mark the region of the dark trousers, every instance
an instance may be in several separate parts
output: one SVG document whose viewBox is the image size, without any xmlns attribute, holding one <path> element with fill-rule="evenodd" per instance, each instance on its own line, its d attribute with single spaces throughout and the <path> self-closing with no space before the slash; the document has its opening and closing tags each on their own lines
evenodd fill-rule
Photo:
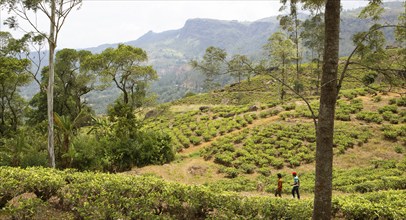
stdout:
<svg viewBox="0 0 406 220">
<path fill-rule="evenodd" d="M 276 188 L 275 193 L 276 198 L 277 196 L 281 197 L 282 189 L 277 189 Z"/>
<path fill-rule="evenodd" d="M 292 195 L 294 199 L 295 197 L 295 192 L 297 194 L 297 198 L 300 199 L 299 188 L 299 186 L 294 186 L 292 189 Z"/>
</svg>

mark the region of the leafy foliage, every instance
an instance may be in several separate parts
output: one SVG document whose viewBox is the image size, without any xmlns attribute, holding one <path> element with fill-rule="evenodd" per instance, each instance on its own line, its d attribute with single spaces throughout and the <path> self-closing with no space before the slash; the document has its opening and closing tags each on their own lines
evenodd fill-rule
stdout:
<svg viewBox="0 0 406 220">
<path fill-rule="evenodd" d="M 182 219 L 197 219 L 212 218 L 217 219 L 244 218 L 267 219 L 294 218 L 310 218 L 312 214 L 312 200 L 293 201 L 282 199 L 277 199 L 261 196 L 242 196 L 235 193 L 224 192 L 218 189 L 214 190 L 203 186 L 188 186 L 176 183 L 166 182 L 153 176 L 135 176 L 106 174 L 86 172 L 82 173 L 69 170 L 62 171 L 40 168 L 30 168 L 25 170 L 18 168 L 0 167 L 0 175 L 3 181 L 0 187 L 0 199 L 2 207 L 14 196 L 26 192 L 38 192 L 45 201 L 52 196 L 59 198 L 59 208 L 73 213 L 76 218 L 94 218 L 99 219 L 120 218 L 124 219 L 131 218 L 165 219 L 169 218 Z M 344 216 L 349 219 L 358 218 L 388 218 L 401 219 L 406 217 L 406 213 L 403 207 L 403 202 L 405 194 L 405 190 L 369 193 L 361 195 L 348 195 L 335 197 L 333 202 L 334 210 L 333 216 Z M 42 203 L 35 199 L 30 200 L 36 204 Z M 31 207 L 31 203 L 27 200 L 26 207 Z M 242 183 L 247 180 L 241 179 Z"/>
</svg>

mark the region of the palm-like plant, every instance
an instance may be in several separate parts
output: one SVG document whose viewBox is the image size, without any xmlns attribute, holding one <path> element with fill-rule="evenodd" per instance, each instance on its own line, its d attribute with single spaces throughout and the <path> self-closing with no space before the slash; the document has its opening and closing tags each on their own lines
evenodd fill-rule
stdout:
<svg viewBox="0 0 406 220">
<path fill-rule="evenodd" d="M 54 112 L 54 122 L 59 133 L 62 137 L 61 143 L 62 147 L 61 151 L 62 157 L 62 158 L 66 158 L 61 163 L 64 168 L 69 167 L 72 161 L 72 155 L 70 152 L 71 139 L 76 133 L 77 129 L 81 127 L 85 122 L 89 120 L 89 116 L 86 112 L 82 111 L 74 118 L 76 119 L 72 120 L 71 121 L 70 117 L 64 115 L 60 116 L 58 113 Z"/>
</svg>

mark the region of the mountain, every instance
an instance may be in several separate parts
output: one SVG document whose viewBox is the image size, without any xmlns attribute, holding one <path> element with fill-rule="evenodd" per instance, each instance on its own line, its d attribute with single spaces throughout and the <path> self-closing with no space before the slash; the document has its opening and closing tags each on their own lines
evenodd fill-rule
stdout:
<svg viewBox="0 0 406 220">
<path fill-rule="evenodd" d="M 272 33 L 276 31 L 279 25 L 276 17 L 272 17 L 252 22 L 244 22 L 197 18 L 187 20 L 182 28 L 158 33 L 150 31 L 134 41 L 124 42 L 126 44 L 142 48 L 147 51 L 149 57 L 149 61 L 157 71 L 160 78 L 157 82 L 153 83 L 151 87 L 151 91 L 159 95 L 158 102 L 166 102 L 183 97 L 186 92 L 202 92 L 201 83 L 204 77 L 199 73 L 192 70 L 188 63 L 191 59 L 200 59 L 203 55 L 207 47 L 212 46 L 219 47 L 226 50 L 230 54 L 244 54 L 254 59 L 261 57 L 263 53 L 262 47 Z M 94 92 L 88 96 L 89 103 L 101 103 L 106 97 L 101 98 Z M 109 47 L 113 47 L 117 45 L 106 44 L 98 47 L 88 49 L 94 53 L 98 53 Z M 229 83 L 231 79 L 226 77 L 223 83 Z"/>
<path fill-rule="evenodd" d="M 149 61 L 157 71 L 160 79 L 151 85 L 151 91 L 158 94 L 158 102 L 168 102 L 183 97 L 185 93 L 190 92 L 198 93 L 202 91 L 202 86 L 203 76 L 199 73 L 192 70 L 188 63 L 192 59 L 201 59 L 207 47 L 212 46 L 219 47 L 226 50 L 228 54 L 243 54 L 253 59 L 258 59 L 263 56 L 263 46 L 272 33 L 278 30 L 279 24 L 276 16 L 262 19 L 252 22 L 244 22 L 197 18 L 187 20 L 182 28 L 175 30 L 170 30 L 159 33 L 151 31 L 148 32 L 136 40 L 124 43 L 130 45 L 142 48 L 147 51 L 149 57 Z M 357 17 L 362 8 L 342 12 L 340 51 L 341 55 L 348 55 L 353 49 L 351 38 L 356 32 L 367 30 L 371 26 L 371 21 L 362 20 Z M 87 98 L 89 103 L 98 103 L 92 106 L 95 107 L 97 112 L 103 112 L 108 104 L 105 100 L 114 100 L 118 95 L 118 91 L 113 88 L 108 91 L 91 93 Z M 383 15 L 383 20 L 387 23 L 395 23 L 398 16 L 404 8 L 401 2 L 389 2 L 385 4 L 386 11 Z M 109 47 L 116 47 L 118 44 L 106 44 L 93 48 L 86 48 L 94 53 L 98 53 Z M 386 30 L 386 34 L 390 42 L 394 38 L 390 30 Z M 231 83 L 232 79 L 227 77 L 221 80 L 223 84 Z M 25 93 L 26 98 L 34 95 Z M 32 90 L 27 90 L 27 92 L 32 92 Z M 302 18 L 307 15 L 301 15 Z"/>
</svg>

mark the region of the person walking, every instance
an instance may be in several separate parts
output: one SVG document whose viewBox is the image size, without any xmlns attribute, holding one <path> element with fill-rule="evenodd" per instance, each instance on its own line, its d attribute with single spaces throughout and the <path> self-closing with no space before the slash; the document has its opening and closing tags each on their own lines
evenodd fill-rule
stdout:
<svg viewBox="0 0 406 220">
<path fill-rule="evenodd" d="M 275 197 L 280 196 L 278 197 L 283 197 L 281 196 L 282 192 L 282 185 L 283 183 L 282 176 L 279 172 L 277 175 L 278 179 L 277 187 L 275 191 Z"/>
<path fill-rule="evenodd" d="M 298 199 L 300 199 L 299 189 L 300 183 L 300 181 L 298 177 L 296 172 L 292 172 L 293 179 L 294 181 L 292 185 L 293 186 L 292 190 L 292 194 L 293 198 L 295 198 L 295 194 L 296 194 Z"/>
</svg>

